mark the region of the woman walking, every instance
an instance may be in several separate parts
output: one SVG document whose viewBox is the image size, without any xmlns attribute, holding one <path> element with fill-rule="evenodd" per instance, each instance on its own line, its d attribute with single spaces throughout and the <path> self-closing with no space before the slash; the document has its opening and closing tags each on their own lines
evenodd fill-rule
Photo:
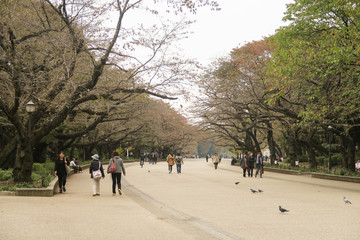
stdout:
<svg viewBox="0 0 360 240">
<path fill-rule="evenodd" d="M 253 172 L 255 160 L 252 152 L 247 153 L 250 154 L 247 157 L 247 163 L 248 167 L 247 169 L 248 173 L 248 177 L 251 177 L 249 176 L 253 177 Z"/>
<path fill-rule="evenodd" d="M 217 153 L 216 153 L 212 156 L 212 160 L 215 167 L 215 170 L 217 170 L 218 165 L 220 161 L 219 160 L 219 156 L 218 158 Z"/>
<path fill-rule="evenodd" d="M 167 156 L 166 160 L 168 164 L 169 175 L 171 172 L 172 174 L 172 168 L 174 164 L 175 160 L 172 154 L 171 153 Z"/>
<path fill-rule="evenodd" d="M 116 168 L 115 169 L 111 171 L 112 181 L 112 195 L 115 196 L 116 194 L 116 185 L 117 183 L 119 195 L 122 195 L 121 188 L 121 174 L 122 172 L 125 177 L 126 175 L 126 174 L 124 166 L 123 161 L 120 157 L 118 152 L 114 151 L 113 154 L 113 158 L 111 158 L 107 169 L 107 172 L 108 174 L 112 164 L 113 163 L 115 163 Z"/>
<path fill-rule="evenodd" d="M 177 168 L 177 173 L 181 173 L 181 166 L 184 162 L 183 161 L 183 157 L 179 154 L 177 154 L 175 158 L 175 160 Z"/>
<path fill-rule="evenodd" d="M 91 157 L 93 160 L 91 164 L 89 170 L 90 175 L 91 173 L 93 197 L 94 196 L 100 196 L 100 181 L 101 177 L 104 178 L 105 178 L 104 172 L 102 164 L 99 160 L 99 156 L 96 154 L 95 154 L 92 156 Z"/>
<path fill-rule="evenodd" d="M 54 174 L 58 176 L 59 192 L 59 193 L 66 192 L 66 187 L 65 189 L 66 182 L 66 178 L 67 174 L 65 165 L 67 164 L 64 153 L 62 150 L 59 155 L 59 157 L 55 162 Z"/>
<path fill-rule="evenodd" d="M 263 164 L 263 160 L 261 154 L 261 153 L 260 151 L 257 155 L 256 160 L 256 166 L 257 170 L 256 171 L 255 176 L 256 178 L 258 174 L 260 171 L 260 178 L 262 178 Z"/>
<path fill-rule="evenodd" d="M 247 158 L 246 153 L 243 153 L 241 157 L 241 160 L 240 165 L 243 170 L 243 177 L 246 177 L 247 165 Z"/>
</svg>

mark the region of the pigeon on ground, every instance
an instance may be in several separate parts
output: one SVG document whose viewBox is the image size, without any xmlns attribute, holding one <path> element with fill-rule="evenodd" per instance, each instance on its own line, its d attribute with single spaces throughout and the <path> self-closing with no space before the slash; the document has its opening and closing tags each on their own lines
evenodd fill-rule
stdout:
<svg viewBox="0 0 360 240">
<path fill-rule="evenodd" d="M 289 210 L 285 209 L 280 206 L 279 207 L 280 212 L 284 213 L 285 212 L 289 212 Z"/>
<path fill-rule="evenodd" d="M 343 199 L 345 203 L 347 203 L 352 204 L 350 200 L 348 200 L 344 195 Z"/>
<path fill-rule="evenodd" d="M 256 193 L 258 191 L 251 189 L 250 189 L 252 193 Z"/>
<path fill-rule="evenodd" d="M 241 182 L 235 182 L 236 186 L 237 185 Z"/>
<path fill-rule="evenodd" d="M 262 193 L 263 191 L 264 190 L 258 189 L 258 192 Z"/>
</svg>

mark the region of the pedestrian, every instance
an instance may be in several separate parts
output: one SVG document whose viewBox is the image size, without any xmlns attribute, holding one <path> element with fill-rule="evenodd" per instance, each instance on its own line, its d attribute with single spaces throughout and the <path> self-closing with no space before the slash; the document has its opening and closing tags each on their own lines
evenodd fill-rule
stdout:
<svg viewBox="0 0 360 240">
<path fill-rule="evenodd" d="M 256 160 L 256 166 L 257 170 L 256 171 L 255 176 L 256 178 L 260 170 L 260 178 L 262 178 L 263 164 L 263 160 L 261 154 L 261 153 L 260 151 L 257 155 Z"/>
<path fill-rule="evenodd" d="M 206 155 L 206 162 L 208 162 L 209 156 L 210 155 Z"/>
<path fill-rule="evenodd" d="M 58 176 L 59 192 L 59 193 L 66 192 L 66 188 L 65 187 L 67 174 L 65 164 L 66 166 L 67 162 L 63 151 L 61 151 L 59 155 L 59 157 L 55 162 L 54 174 Z"/>
<path fill-rule="evenodd" d="M 177 173 L 181 173 L 181 166 L 184 162 L 183 161 L 183 156 L 182 158 L 181 154 L 177 154 L 175 158 L 176 165 L 177 169 Z"/>
<path fill-rule="evenodd" d="M 243 177 L 246 177 L 246 173 L 248 165 L 247 167 L 247 158 L 246 153 L 243 153 L 241 157 L 240 165 L 243 170 Z"/>
<path fill-rule="evenodd" d="M 253 172 L 255 160 L 252 152 L 248 152 L 247 160 L 247 164 L 248 168 L 247 169 L 248 173 L 248 177 L 253 177 Z"/>
<path fill-rule="evenodd" d="M 116 190 L 115 192 L 116 186 L 117 183 L 119 195 L 122 195 L 121 188 L 121 174 L 122 172 L 125 177 L 126 175 L 126 174 L 124 166 L 123 161 L 120 157 L 118 152 L 114 150 L 113 154 L 113 158 L 111 158 L 107 169 L 107 173 L 109 173 L 109 169 L 110 167 L 112 162 L 114 161 L 116 165 L 116 169 L 115 171 L 111 173 L 112 179 L 112 195 L 115 196 L 116 194 Z"/>
<path fill-rule="evenodd" d="M 82 170 L 82 168 L 79 164 L 79 162 L 77 158 L 76 157 L 74 162 L 78 169 L 80 173 L 84 172 Z"/>
<path fill-rule="evenodd" d="M 140 156 L 140 165 L 142 169 L 144 164 L 145 158 L 145 156 L 146 155 L 142 154 Z"/>
<path fill-rule="evenodd" d="M 219 162 L 219 156 L 218 158 L 217 153 L 215 153 L 212 157 L 212 161 L 215 167 L 215 170 L 217 170 Z"/>
<path fill-rule="evenodd" d="M 172 174 L 172 166 L 173 166 L 175 161 L 173 156 L 171 153 L 167 156 L 166 160 L 168 164 L 169 175 L 171 172 Z"/>
<path fill-rule="evenodd" d="M 103 180 L 105 177 L 103 167 L 101 162 L 100 162 L 98 154 L 94 154 L 94 155 L 90 157 L 94 160 L 91 163 L 89 170 L 89 172 L 91 175 L 92 182 L 92 186 L 93 196 L 100 196 L 100 180 L 102 176 Z M 99 169 L 101 173 L 102 174 L 98 177 L 99 176 L 94 176 L 96 172 L 97 174 Z"/>
<path fill-rule="evenodd" d="M 155 151 L 154 158 L 154 162 L 156 165 L 159 157 L 159 154 L 156 152 Z"/>
</svg>

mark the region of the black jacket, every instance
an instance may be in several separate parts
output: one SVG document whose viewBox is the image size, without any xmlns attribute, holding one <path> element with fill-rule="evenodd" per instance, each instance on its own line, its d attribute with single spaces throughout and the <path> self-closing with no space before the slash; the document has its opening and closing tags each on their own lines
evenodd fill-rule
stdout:
<svg viewBox="0 0 360 240">
<path fill-rule="evenodd" d="M 253 168 L 254 166 L 255 161 L 254 156 L 249 156 L 251 155 L 247 156 L 247 164 L 249 168 Z"/>
<path fill-rule="evenodd" d="M 64 176 L 64 175 L 66 176 L 67 175 L 65 167 L 65 158 L 62 160 L 61 161 L 59 157 L 55 162 L 55 166 L 54 171 L 57 171 L 57 175 L 60 176 Z"/>
<path fill-rule="evenodd" d="M 102 177 L 106 177 L 105 176 L 102 163 L 98 160 L 93 160 L 91 164 L 89 170 L 90 175 L 91 173 L 91 178 L 93 178 L 93 171 L 97 171 L 99 168 L 99 162 L 100 164 L 100 170 L 102 174 Z"/>
</svg>

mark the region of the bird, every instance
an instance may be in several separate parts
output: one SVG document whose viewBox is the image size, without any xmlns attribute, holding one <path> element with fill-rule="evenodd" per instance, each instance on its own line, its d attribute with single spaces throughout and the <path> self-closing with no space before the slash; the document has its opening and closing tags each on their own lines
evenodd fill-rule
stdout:
<svg viewBox="0 0 360 240">
<path fill-rule="evenodd" d="M 235 182 L 236 185 L 240 183 L 241 182 Z"/>
<path fill-rule="evenodd" d="M 289 210 L 282 208 L 279 204 L 279 208 L 280 212 L 284 213 L 285 212 L 289 212 Z"/>
<path fill-rule="evenodd" d="M 258 189 L 258 192 L 262 193 L 263 191 L 264 190 Z"/>
<path fill-rule="evenodd" d="M 256 193 L 258 191 L 251 189 L 250 189 L 252 193 Z"/>
<path fill-rule="evenodd" d="M 343 199 L 345 203 L 347 203 L 352 204 L 350 200 L 348 200 L 344 195 Z"/>
</svg>

